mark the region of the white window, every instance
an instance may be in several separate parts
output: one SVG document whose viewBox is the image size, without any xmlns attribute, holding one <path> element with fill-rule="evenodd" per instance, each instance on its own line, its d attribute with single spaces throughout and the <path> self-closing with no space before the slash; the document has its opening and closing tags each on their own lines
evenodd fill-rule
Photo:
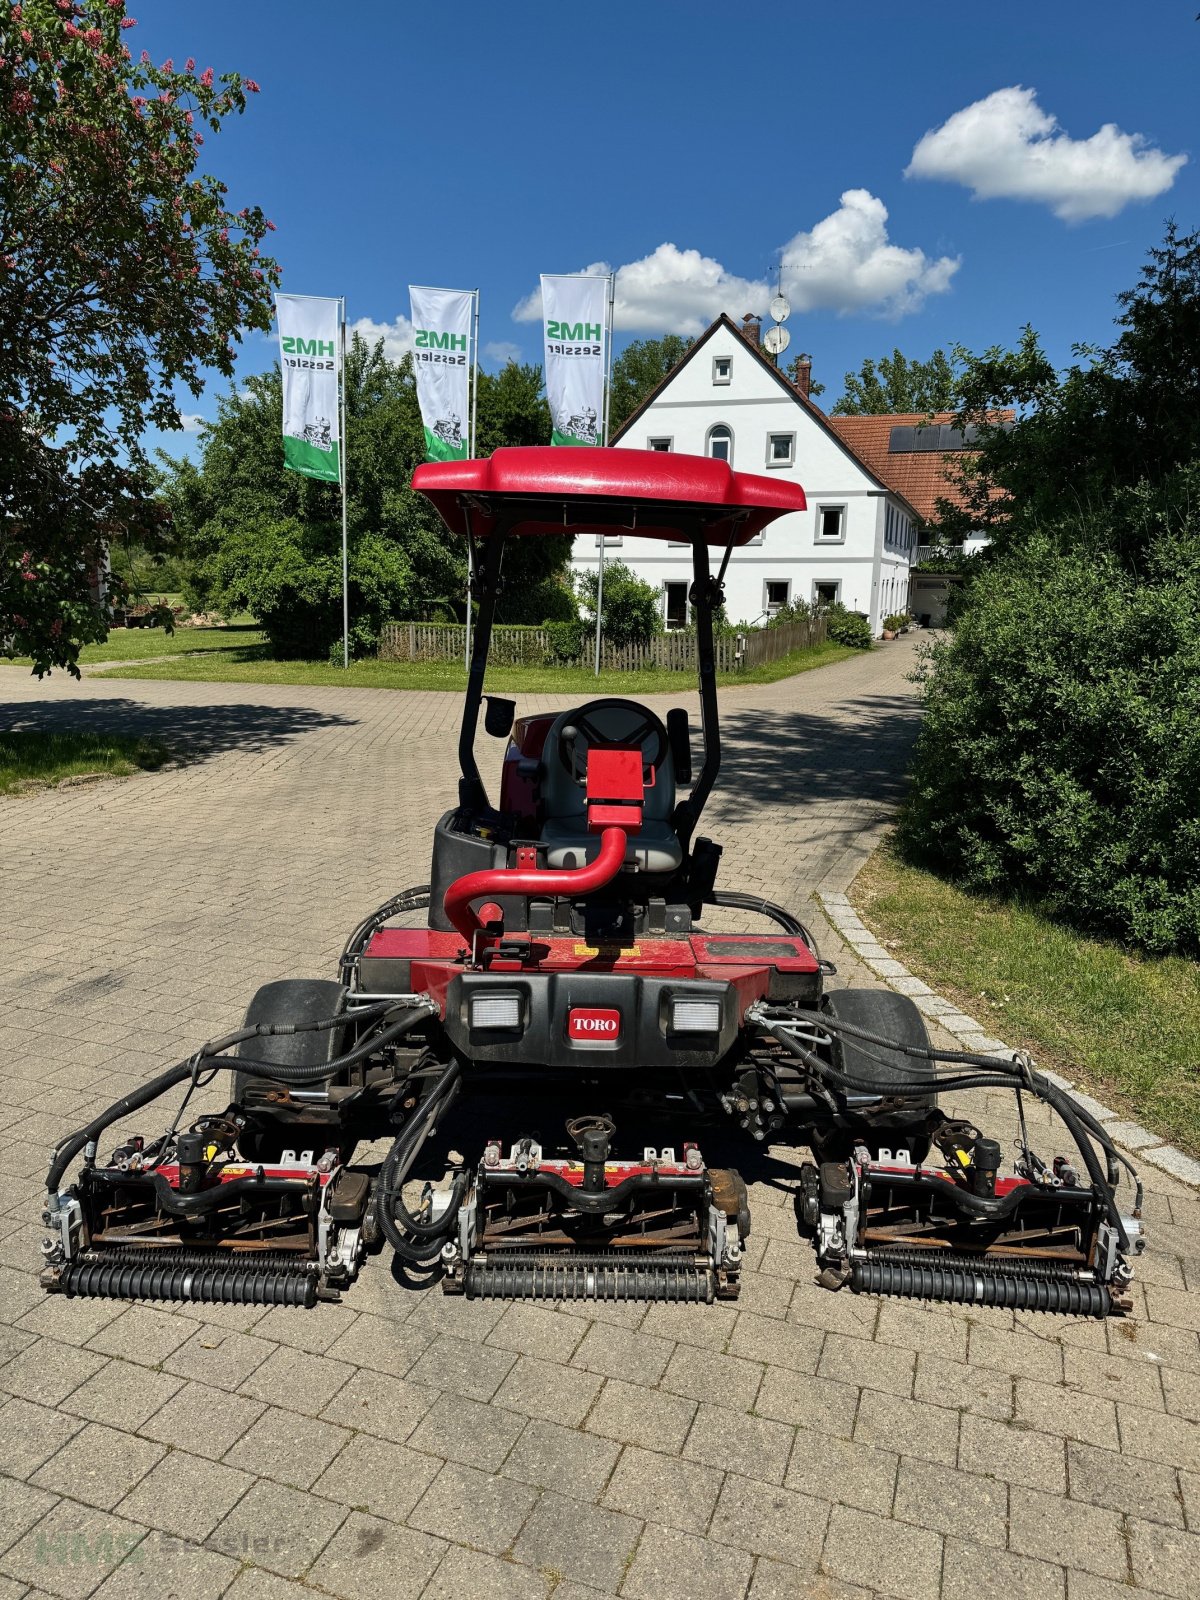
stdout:
<svg viewBox="0 0 1200 1600">
<path fill-rule="evenodd" d="M 605 534 L 595 536 L 594 541 L 595 547 L 599 549 L 602 543 L 605 548 L 621 547 L 623 541 L 623 536 Z"/>
<path fill-rule="evenodd" d="M 794 465 L 795 455 L 795 433 L 772 433 L 767 435 L 767 444 L 766 465 L 776 467 Z"/>
<path fill-rule="evenodd" d="M 768 616 L 774 616 L 782 607 L 789 605 L 791 584 L 789 580 L 766 580 L 764 584 L 764 608 Z"/>
<path fill-rule="evenodd" d="M 833 605 L 839 600 L 841 584 L 839 580 L 818 580 L 813 582 L 812 595 L 812 601 L 815 607 L 825 607 Z"/>
<path fill-rule="evenodd" d="M 653 437 L 648 439 L 647 444 L 647 448 L 652 451 L 661 452 L 670 452 L 673 447 L 673 439 L 670 437 Z"/>
<path fill-rule="evenodd" d="M 726 424 L 717 424 L 709 429 L 706 439 L 706 454 L 713 458 L 731 463 L 733 451 L 733 437 L 731 429 Z"/>
<path fill-rule="evenodd" d="M 669 630 L 678 630 L 686 627 L 688 614 L 687 601 L 688 584 L 684 581 L 669 581 L 664 584 L 663 602 L 665 627 Z"/>
<path fill-rule="evenodd" d="M 817 509 L 816 543 L 845 543 L 845 532 L 846 510 L 844 505 L 820 505 Z"/>
<path fill-rule="evenodd" d="M 717 356 L 713 357 L 712 374 L 712 380 L 715 385 L 725 385 L 731 383 L 732 367 L 732 356 Z"/>
</svg>

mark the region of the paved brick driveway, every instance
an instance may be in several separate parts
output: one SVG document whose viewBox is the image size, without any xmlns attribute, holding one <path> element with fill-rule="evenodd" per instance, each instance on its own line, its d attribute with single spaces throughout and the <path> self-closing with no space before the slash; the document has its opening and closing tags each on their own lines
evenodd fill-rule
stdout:
<svg viewBox="0 0 1200 1600">
<path fill-rule="evenodd" d="M 496 1307 L 401 1289 L 376 1258 L 343 1304 L 311 1313 L 190 1307 L 183 1311 L 44 1298 L 36 1283 L 39 1195 L 49 1142 L 201 1040 L 236 1023 L 251 990 L 272 977 L 328 973 L 349 926 L 398 886 L 425 879 L 431 826 L 452 792 L 456 702 L 448 695 L 91 680 L 43 685 L 0 668 L 0 723 L 130 726 L 184 738 L 203 758 L 165 773 L 0 802 L 0 1363 L 0 1600 L 37 1592 L 281 1600 L 315 1590 L 335 1595 L 708 1598 L 1019 1595 L 1117 1600 L 1132 1586 L 1184 1598 L 1200 1590 L 1200 1201 L 1162 1174 L 1148 1177 L 1151 1238 L 1132 1320 L 1107 1326 L 829 1295 L 812 1287 L 811 1248 L 797 1238 L 785 1161 L 760 1163 L 750 1273 L 737 1308 Z M 904 643 L 785 683 L 726 696 L 724 795 L 706 820 L 727 849 L 723 881 L 813 910 L 808 891 L 860 832 L 892 807 L 915 718 Z M 1003 1096 L 964 1108 L 1006 1126 Z M 827 934 L 844 975 L 860 976 Z M 486 774 L 500 752 L 480 749 Z"/>
</svg>

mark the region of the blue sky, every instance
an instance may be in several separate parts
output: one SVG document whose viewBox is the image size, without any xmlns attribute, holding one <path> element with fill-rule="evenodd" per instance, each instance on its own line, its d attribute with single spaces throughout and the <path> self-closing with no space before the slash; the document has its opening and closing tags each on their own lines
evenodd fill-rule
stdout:
<svg viewBox="0 0 1200 1600">
<path fill-rule="evenodd" d="M 346 295 L 350 320 L 388 330 L 392 349 L 404 347 L 410 281 L 481 289 L 483 347 L 540 361 L 541 323 L 512 317 L 544 272 L 571 272 L 602 261 L 619 269 L 617 340 L 703 326 L 722 308 L 736 317 L 756 306 L 782 258 L 792 303 L 792 352 L 808 349 L 831 405 L 846 370 L 897 345 L 913 357 L 956 342 L 983 349 L 1033 322 L 1055 360 L 1067 361 L 1072 343 L 1109 340 L 1115 292 L 1131 283 L 1170 214 L 1185 228 L 1200 224 L 1200 154 L 1196 108 L 1200 61 L 1196 0 L 1067 0 L 1002 7 L 902 6 L 890 1 L 731 7 L 706 0 L 646 0 L 571 8 L 545 0 L 417 6 L 228 0 L 181 7 L 142 0 L 131 46 L 255 77 L 263 91 L 204 151 L 237 205 L 257 201 L 278 226 L 271 240 L 291 292 Z M 255 334 L 244 347 L 240 372 L 269 367 L 274 344 Z M 214 416 L 213 393 L 180 404 L 188 415 Z"/>
</svg>

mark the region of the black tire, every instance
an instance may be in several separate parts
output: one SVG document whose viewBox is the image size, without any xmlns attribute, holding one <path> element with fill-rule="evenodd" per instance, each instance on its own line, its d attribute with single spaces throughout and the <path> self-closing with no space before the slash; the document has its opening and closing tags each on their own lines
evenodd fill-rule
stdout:
<svg viewBox="0 0 1200 1600">
<path fill-rule="evenodd" d="M 234 1071 L 232 1075 L 233 1100 L 249 1112 L 251 1120 L 238 1143 L 243 1159 L 266 1162 L 277 1161 L 284 1148 L 309 1148 L 315 1139 L 327 1134 L 331 1120 L 316 1115 L 293 1120 L 254 1104 L 256 1089 L 269 1088 L 273 1080 Z M 245 1024 L 311 1022 L 341 1014 L 347 991 L 343 984 L 330 980 L 288 979 L 264 984 L 255 994 L 245 1015 Z M 316 1065 L 336 1058 L 346 1048 L 346 1028 L 335 1028 L 326 1031 L 250 1039 L 236 1047 L 236 1054 L 283 1065 Z"/>
<path fill-rule="evenodd" d="M 926 1022 L 910 997 L 887 990 L 846 988 L 827 993 L 825 1005 L 830 1016 L 904 1045 L 930 1048 Z M 934 1064 L 897 1051 L 843 1037 L 835 1048 L 837 1064 L 847 1073 L 886 1094 L 901 1089 L 915 1078 L 927 1078 L 935 1072 Z M 904 1107 L 865 1114 L 858 1132 L 869 1149 L 907 1147 L 914 1162 L 924 1161 L 931 1144 L 925 1125 L 927 1112 L 937 1108 L 937 1092 L 931 1091 L 906 1100 Z"/>
</svg>

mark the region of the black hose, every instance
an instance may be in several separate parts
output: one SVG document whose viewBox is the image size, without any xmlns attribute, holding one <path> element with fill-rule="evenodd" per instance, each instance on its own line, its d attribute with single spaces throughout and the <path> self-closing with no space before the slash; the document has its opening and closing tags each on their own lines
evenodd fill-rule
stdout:
<svg viewBox="0 0 1200 1600">
<path fill-rule="evenodd" d="M 385 1160 L 377 1185 L 377 1214 L 381 1229 L 389 1245 L 400 1258 L 416 1266 L 430 1266 L 440 1253 L 445 1235 L 453 1228 L 466 1186 L 465 1181 L 455 1180 L 448 1209 L 435 1225 L 411 1216 L 398 1196 L 408 1172 L 438 1119 L 443 1115 L 459 1089 L 462 1067 L 458 1059 L 450 1062 L 423 1099 L 407 1125 L 396 1138 Z M 395 1215 L 397 1207 L 402 1211 L 406 1227 L 414 1222 L 418 1225 L 413 1231 L 422 1236 L 422 1242 L 415 1242 L 402 1232 Z"/>
<path fill-rule="evenodd" d="M 373 1033 L 344 1056 L 307 1067 L 259 1062 L 238 1057 L 205 1056 L 208 1045 L 120 1099 L 56 1147 L 47 1173 L 46 1188 L 54 1196 L 68 1166 L 86 1145 L 98 1139 L 110 1125 L 133 1113 L 178 1084 L 199 1074 L 203 1060 L 205 1069 L 227 1065 L 236 1070 L 297 1085 L 329 1077 L 386 1045 L 437 1011 L 431 1002 L 424 1002 L 380 1033 Z M 227 1039 L 240 1036 L 228 1036 L 212 1043 L 224 1049 Z M 313 1027 L 317 1024 L 297 1024 L 295 1028 Z M 343 1026 L 347 1020 L 344 1015 L 336 1020 Z M 264 1025 L 270 1028 L 288 1027 L 293 1025 Z M 391 1009 L 391 1002 L 384 1002 L 383 1010 Z M 253 1033 L 240 1030 L 249 1038 Z"/>
<path fill-rule="evenodd" d="M 343 983 L 348 982 L 354 965 L 372 934 L 390 918 L 406 911 L 419 909 L 429 904 L 431 885 L 410 887 L 384 903 L 360 922 L 350 935 L 343 950 L 339 965 L 340 978 Z"/>
<path fill-rule="evenodd" d="M 754 912 L 774 921 L 789 933 L 801 937 L 813 954 L 819 958 L 816 942 L 808 928 L 797 918 L 783 907 L 757 896 L 742 892 L 728 891 L 714 891 L 707 902 L 718 906 Z"/>
</svg>

